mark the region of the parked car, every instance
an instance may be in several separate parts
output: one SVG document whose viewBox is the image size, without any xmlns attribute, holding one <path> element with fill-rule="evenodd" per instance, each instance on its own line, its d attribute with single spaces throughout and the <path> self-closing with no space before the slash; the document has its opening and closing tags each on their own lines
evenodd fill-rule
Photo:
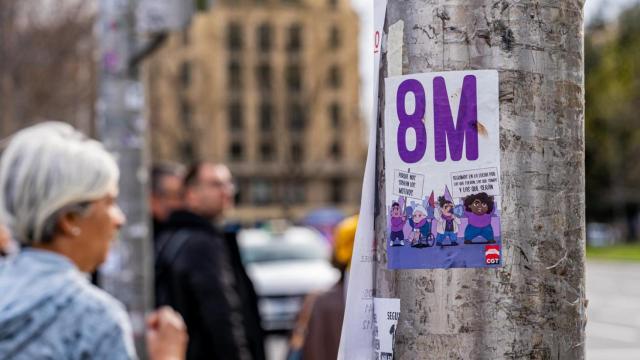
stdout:
<svg viewBox="0 0 640 360">
<path fill-rule="evenodd" d="M 311 292 L 327 290 L 339 280 L 340 272 L 329 264 L 331 249 L 320 233 L 309 228 L 299 227 L 292 227 L 280 232 L 272 232 L 261 229 L 250 229 L 240 231 L 238 238 L 242 257 L 249 276 L 252 280 L 259 298 L 259 310 L 261 314 L 264 330 L 269 331 L 284 331 L 292 329 L 297 315 L 302 305 L 304 297 Z"/>
</svg>

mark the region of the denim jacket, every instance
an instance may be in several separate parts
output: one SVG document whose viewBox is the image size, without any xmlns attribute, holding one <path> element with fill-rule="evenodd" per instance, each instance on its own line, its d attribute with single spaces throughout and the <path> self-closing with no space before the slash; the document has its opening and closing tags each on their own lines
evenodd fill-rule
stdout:
<svg viewBox="0 0 640 360">
<path fill-rule="evenodd" d="M 92 285 L 69 259 L 53 252 L 33 249 L 26 249 L 13 256 L 0 262 L 0 359 L 136 359 L 131 326 L 124 308 L 120 303 L 105 292 Z"/>
</svg>

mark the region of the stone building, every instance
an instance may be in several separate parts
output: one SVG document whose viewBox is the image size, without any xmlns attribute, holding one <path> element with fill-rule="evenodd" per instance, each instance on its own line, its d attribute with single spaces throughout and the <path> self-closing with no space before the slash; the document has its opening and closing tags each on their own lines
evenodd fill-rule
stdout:
<svg viewBox="0 0 640 360">
<path fill-rule="evenodd" d="M 173 160 L 187 163 L 197 159 L 228 163 L 233 173 L 239 190 L 234 218 L 247 223 L 274 218 L 299 219 L 312 209 L 334 205 L 351 214 L 358 211 L 365 157 L 364 126 L 359 108 L 358 41 L 358 19 L 347 0 L 228 0 L 217 2 L 209 11 L 197 15 L 186 32 L 171 35 L 164 46 L 146 61 L 144 73 L 153 160 Z"/>
</svg>

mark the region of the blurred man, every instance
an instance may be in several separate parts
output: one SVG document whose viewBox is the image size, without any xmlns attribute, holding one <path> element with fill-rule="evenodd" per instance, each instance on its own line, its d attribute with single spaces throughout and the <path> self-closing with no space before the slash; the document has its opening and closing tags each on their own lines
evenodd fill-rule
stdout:
<svg viewBox="0 0 640 360">
<path fill-rule="evenodd" d="M 153 165 L 151 176 L 151 185 L 150 208 L 152 216 L 154 234 L 158 234 L 162 232 L 162 227 L 172 212 L 182 207 L 182 187 L 184 172 L 183 167 L 177 164 L 167 163 L 162 163 Z"/>
<path fill-rule="evenodd" d="M 159 237 L 156 259 L 156 305 L 172 305 L 185 319 L 189 333 L 188 359 L 264 359 L 263 336 L 258 313 L 256 293 L 242 266 L 235 239 L 226 238 L 217 226 L 221 221 L 226 210 L 233 206 L 234 188 L 229 170 L 224 164 L 200 163 L 189 168 L 184 180 L 184 209 L 173 212 L 168 219 L 165 230 Z"/>
</svg>

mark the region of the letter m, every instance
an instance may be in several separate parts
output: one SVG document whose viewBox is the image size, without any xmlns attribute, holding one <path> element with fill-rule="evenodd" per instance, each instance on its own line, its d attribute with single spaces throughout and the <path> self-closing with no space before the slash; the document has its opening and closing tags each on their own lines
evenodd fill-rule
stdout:
<svg viewBox="0 0 640 360">
<path fill-rule="evenodd" d="M 476 77 L 472 75 L 466 75 L 463 80 L 463 84 L 461 92 L 456 124 L 454 125 L 450 104 L 444 77 L 437 77 L 433 79 L 434 93 L 435 160 L 439 162 L 444 162 L 447 158 L 447 153 L 446 148 L 448 143 L 452 161 L 459 161 L 462 156 L 462 149 L 466 137 L 466 156 L 467 160 L 477 160 L 479 155 L 478 148 L 477 107 L 477 92 Z"/>
</svg>

